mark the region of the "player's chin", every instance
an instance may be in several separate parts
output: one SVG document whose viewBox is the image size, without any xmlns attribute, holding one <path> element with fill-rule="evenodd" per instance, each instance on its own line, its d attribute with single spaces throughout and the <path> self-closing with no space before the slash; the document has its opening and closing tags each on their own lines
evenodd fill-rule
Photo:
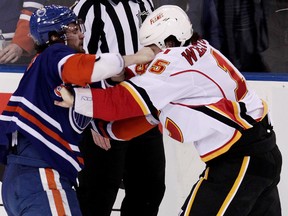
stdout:
<svg viewBox="0 0 288 216">
<path fill-rule="evenodd" d="M 85 53 L 85 49 L 84 51 L 83 46 L 79 46 L 78 48 L 78 52 L 81 53 Z"/>
</svg>

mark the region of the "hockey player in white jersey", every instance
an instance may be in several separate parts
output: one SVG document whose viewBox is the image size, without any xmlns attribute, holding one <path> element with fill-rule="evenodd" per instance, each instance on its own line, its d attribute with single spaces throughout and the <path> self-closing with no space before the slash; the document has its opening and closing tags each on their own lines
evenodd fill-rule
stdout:
<svg viewBox="0 0 288 216">
<path fill-rule="evenodd" d="M 143 75 L 134 77 L 127 81 L 122 82 L 118 86 L 104 90 L 94 89 L 75 89 L 74 96 L 64 89 L 60 90 L 65 101 L 57 104 L 63 106 L 71 106 L 75 102 L 75 110 L 79 113 L 108 121 L 117 120 L 127 126 L 130 119 L 134 123 L 130 131 L 135 133 L 141 131 L 134 122 L 136 118 L 148 121 L 147 128 L 152 127 L 160 122 L 163 128 L 163 132 L 179 142 L 193 142 L 201 158 L 207 165 L 199 179 L 194 185 L 182 208 L 179 216 L 227 215 L 232 216 L 258 215 L 281 216 L 281 208 L 277 185 L 280 179 L 282 161 L 281 154 L 276 144 L 275 134 L 269 118 L 269 110 L 267 104 L 254 93 L 247 85 L 245 78 L 231 63 L 228 59 L 206 41 L 193 34 L 192 26 L 185 12 L 176 6 L 169 5 L 158 8 L 146 19 L 140 30 L 140 41 L 145 46 L 149 46 L 157 54 L 155 58 L 147 67 L 146 71 Z M 102 134 L 115 139 L 126 139 L 135 135 L 119 133 L 117 121 L 102 128 Z M 134 70 L 139 72 L 143 65 L 136 65 Z"/>
</svg>

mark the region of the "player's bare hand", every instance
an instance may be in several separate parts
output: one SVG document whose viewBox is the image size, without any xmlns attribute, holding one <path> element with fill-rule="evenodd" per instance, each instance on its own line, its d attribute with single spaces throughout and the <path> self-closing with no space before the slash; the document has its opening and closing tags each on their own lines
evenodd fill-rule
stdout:
<svg viewBox="0 0 288 216">
<path fill-rule="evenodd" d="M 68 108 L 73 106 L 74 102 L 74 97 L 72 93 L 67 90 L 67 88 L 63 87 L 62 87 L 60 91 L 61 96 L 63 100 L 64 101 L 54 101 L 54 104 L 61 107 Z"/>
<path fill-rule="evenodd" d="M 125 63 L 125 67 L 135 64 L 145 64 L 150 62 L 154 59 L 155 55 L 153 50 L 149 47 L 144 47 L 141 49 L 136 53 L 132 55 L 123 56 L 124 61 Z"/>
<path fill-rule="evenodd" d="M 14 43 L 10 43 L 10 44 L 6 46 L 3 50 L 0 50 L 0 62 L 1 64 L 8 63 L 14 63 L 21 57 L 23 53 L 23 49 L 21 47 Z"/>
<path fill-rule="evenodd" d="M 149 47 L 144 47 L 140 49 L 135 55 L 141 62 L 137 63 L 138 64 L 144 64 L 152 61 L 155 57 L 154 51 Z"/>
<path fill-rule="evenodd" d="M 94 143 L 101 148 L 105 150 L 109 150 L 111 147 L 110 143 L 110 139 L 106 138 L 102 136 L 98 133 L 92 129 L 91 130 L 91 131 Z"/>
</svg>

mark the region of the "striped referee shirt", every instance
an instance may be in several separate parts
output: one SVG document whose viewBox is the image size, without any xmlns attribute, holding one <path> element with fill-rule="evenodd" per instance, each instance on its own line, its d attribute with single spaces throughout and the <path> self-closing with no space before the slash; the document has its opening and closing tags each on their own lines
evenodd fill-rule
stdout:
<svg viewBox="0 0 288 216">
<path fill-rule="evenodd" d="M 84 41 L 84 48 L 88 53 L 95 54 L 110 52 L 118 52 L 123 55 L 132 54 L 138 51 L 141 46 L 139 41 L 138 32 L 140 26 L 149 13 L 154 10 L 154 6 L 152 0 L 80 0 L 74 8 L 74 11 L 84 22 L 86 29 Z"/>
</svg>

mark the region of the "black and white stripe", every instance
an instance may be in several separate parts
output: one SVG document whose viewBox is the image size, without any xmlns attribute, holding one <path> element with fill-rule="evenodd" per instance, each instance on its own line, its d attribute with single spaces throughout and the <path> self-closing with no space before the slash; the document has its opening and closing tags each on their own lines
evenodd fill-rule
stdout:
<svg viewBox="0 0 288 216">
<path fill-rule="evenodd" d="M 154 8 L 152 0 L 80 0 L 78 4 L 74 8 L 75 13 L 85 22 L 86 30 L 84 42 L 84 49 L 90 53 L 95 54 L 95 53 L 118 52 L 122 54 L 122 55 L 135 53 L 141 46 L 139 42 L 138 33 L 139 27 L 150 12 L 154 10 Z"/>
</svg>

